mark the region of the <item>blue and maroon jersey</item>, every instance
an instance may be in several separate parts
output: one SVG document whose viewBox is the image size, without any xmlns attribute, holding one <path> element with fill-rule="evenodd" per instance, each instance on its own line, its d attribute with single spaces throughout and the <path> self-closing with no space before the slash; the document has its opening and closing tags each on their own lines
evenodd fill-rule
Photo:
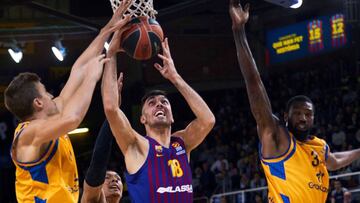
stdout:
<svg viewBox="0 0 360 203">
<path fill-rule="evenodd" d="M 174 203 L 193 202 L 192 175 L 186 152 L 185 146 L 183 140 L 178 137 L 171 137 L 170 145 L 169 149 L 161 145 L 156 141 L 148 136 L 144 137 L 149 141 L 149 151 L 147 159 L 141 168 L 134 174 L 125 173 L 129 193 L 133 203 Z"/>
</svg>

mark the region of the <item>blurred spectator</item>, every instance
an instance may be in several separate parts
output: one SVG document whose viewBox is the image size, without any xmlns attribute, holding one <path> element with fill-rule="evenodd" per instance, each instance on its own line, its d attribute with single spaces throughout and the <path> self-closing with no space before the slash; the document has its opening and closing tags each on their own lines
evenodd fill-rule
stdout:
<svg viewBox="0 0 360 203">
<path fill-rule="evenodd" d="M 210 197 L 213 193 L 216 187 L 215 177 L 214 173 L 210 170 L 207 162 L 203 162 L 202 167 L 203 172 L 200 178 L 200 183 L 204 191 L 204 194 L 208 197 Z"/>
<path fill-rule="evenodd" d="M 338 126 L 334 126 L 333 128 L 332 139 L 333 149 L 337 151 L 341 151 L 342 147 L 346 142 L 346 135 L 344 131 L 340 129 L 339 128 Z"/>
<path fill-rule="evenodd" d="M 343 188 L 340 180 L 335 180 L 334 183 L 334 189 L 331 193 L 331 203 L 350 203 L 351 201 L 351 194 L 344 186 Z"/>
<path fill-rule="evenodd" d="M 254 197 L 252 202 L 257 203 L 264 203 L 267 202 L 263 199 L 261 194 L 260 193 L 256 193 Z"/>
<path fill-rule="evenodd" d="M 259 173 L 255 173 L 253 178 L 250 182 L 250 188 L 253 188 L 262 187 L 266 185 L 266 182 L 264 178 L 261 178 L 260 174 Z"/>
<path fill-rule="evenodd" d="M 223 153 L 219 153 L 216 160 L 211 166 L 211 171 L 216 174 L 220 173 L 223 169 L 224 167 L 224 170 L 228 170 L 229 168 L 228 160 L 225 158 Z"/>
</svg>

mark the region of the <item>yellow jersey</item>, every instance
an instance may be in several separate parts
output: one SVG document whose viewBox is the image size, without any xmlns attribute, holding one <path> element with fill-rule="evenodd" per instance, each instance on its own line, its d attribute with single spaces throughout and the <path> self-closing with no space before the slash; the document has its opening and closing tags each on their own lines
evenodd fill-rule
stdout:
<svg viewBox="0 0 360 203">
<path fill-rule="evenodd" d="M 268 199 L 270 203 L 322 203 L 326 201 L 329 189 L 329 175 L 326 166 L 326 160 L 329 152 L 329 148 L 325 141 L 314 136 L 304 142 L 296 141 L 295 137 L 289 132 L 289 140 L 290 142 L 288 150 L 281 156 L 272 158 L 265 158 L 261 157 L 261 162 L 267 180 L 268 188 Z"/>
<path fill-rule="evenodd" d="M 16 167 L 16 180 L 15 185 L 17 201 L 20 203 L 67 203 L 77 203 L 79 196 L 79 185 L 77 169 L 74 153 L 71 143 L 67 135 L 63 135 L 55 140 L 51 141 L 46 150 L 37 161 L 29 162 L 20 162 L 16 160 L 15 152 L 13 146 L 11 152 L 12 159 Z M 20 136 L 24 128 L 29 125 L 29 121 L 24 123 L 20 123 L 16 129 L 14 135 L 14 142 Z"/>
</svg>

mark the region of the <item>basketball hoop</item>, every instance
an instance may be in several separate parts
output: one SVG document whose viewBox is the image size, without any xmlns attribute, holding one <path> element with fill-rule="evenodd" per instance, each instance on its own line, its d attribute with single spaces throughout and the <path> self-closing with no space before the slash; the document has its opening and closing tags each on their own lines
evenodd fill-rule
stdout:
<svg viewBox="0 0 360 203">
<path fill-rule="evenodd" d="M 132 18 L 137 17 L 144 16 L 155 19 L 155 14 L 156 16 L 157 12 L 153 7 L 153 0 L 132 0 L 132 4 L 129 7 L 125 13 L 125 15 L 129 14 Z M 124 0 L 110 0 L 113 12 L 120 6 L 120 3 Z"/>
</svg>

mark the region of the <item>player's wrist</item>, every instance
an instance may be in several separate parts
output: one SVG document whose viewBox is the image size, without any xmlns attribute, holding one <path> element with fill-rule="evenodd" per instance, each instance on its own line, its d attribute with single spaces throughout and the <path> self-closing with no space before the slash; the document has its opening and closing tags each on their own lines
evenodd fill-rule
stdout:
<svg viewBox="0 0 360 203">
<path fill-rule="evenodd" d="M 176 83 L 180 81 L 181 79 L 182 81 L 182 77 L 177 73 L 174 74 L 168 77 L 170 78 L 168 78 L 172 83 Z"/>
<path fill-rule="evenodd" d="M 232 27 L 233 32 L 245 32 L 245 24 L 233 24 Z"/>
</svg>

